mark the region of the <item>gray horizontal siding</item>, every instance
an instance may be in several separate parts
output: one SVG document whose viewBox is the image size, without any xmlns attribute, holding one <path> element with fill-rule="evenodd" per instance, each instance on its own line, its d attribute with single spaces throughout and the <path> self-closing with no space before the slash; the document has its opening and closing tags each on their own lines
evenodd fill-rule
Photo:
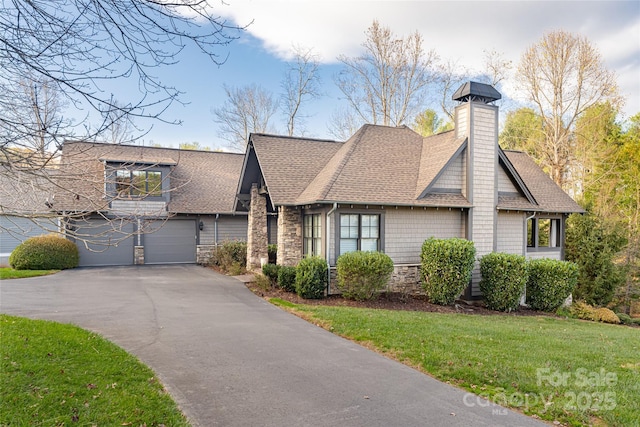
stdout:
<svg viewBox="0 0 640 427">
<path fill-rule="evenodd" d="M 421 247 L 425 240 L 431 237 L 441 238 L 464 237 L 464 228 L 463 213 L 458 209 L 449 210 L 445 209 L 416 209 L 401 208 L 385 210 L 385 222 L 384 251 L 391 257 L 395 264 L 409 264 L 420 263 Z"/>
<path fill-rule="evenodd" d="M 511 254 L 524 255 L 524 214 L 520 213 L 509 213 L 500 211 L 497 216 L 498 221 L 497 234 L 497 251 Z"/>
</svg>

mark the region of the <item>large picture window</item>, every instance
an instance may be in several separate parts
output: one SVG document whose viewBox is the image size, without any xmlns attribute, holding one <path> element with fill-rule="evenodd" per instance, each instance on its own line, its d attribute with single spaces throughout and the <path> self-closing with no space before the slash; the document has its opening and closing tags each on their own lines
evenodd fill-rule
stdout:
<svg viewBox="0 0 640 427">
<path fill-rule="evenodd" d="M 528 220 L 527 227 L 527 247 L 532 248 L 559 248 L 561 245 L 561 219 L 543 218 L 533 218 Z"/>
<path fill-rule="evenodd" d="M 162 173 L 158 171 L 154 171 L 136 170 L 132 171 L 128 170 L 116 170 L 116 192 L 119 197 L 160 197 L 162 194 Z"/>
<path fill-rule="evenodd" d="M 365 251 L 376 251 L 380 250 L 380 215 L 362 214 L 342 214 L 340 217 L 340 255 L 349 252 L 358 250 Z"/>
<path fill-rule="evenodd" d="M 312 214 L 310 215 L 305 215 L 304 218 L 303 242 L 304 246 L 304 254 L 312 256 L 321 256 L 321 214 Z"/>
</svg>

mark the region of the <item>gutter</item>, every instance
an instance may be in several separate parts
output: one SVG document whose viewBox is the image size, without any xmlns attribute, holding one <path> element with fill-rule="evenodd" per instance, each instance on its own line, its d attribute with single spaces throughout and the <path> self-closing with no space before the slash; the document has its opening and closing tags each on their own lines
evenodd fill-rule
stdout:
<svg viewBox="0 0 640 427">
<path fill-rule="evenodd" d="M 217 248 L 218 242 L 218 221 L 220 214 L 218 214 L 220 213 L 216 214 L 214 222 L 214 243 Z"/>
<path fill-rule="evenodd" d="M 326 244 L 325 242 L 326 250 L 326 260 L 328 268 L 327 273 L 327 295 L 329 295 L 330 287 L 330 244 L 329 246 L 330 238 L 330 217 L 337 209 L 338 203 L 334 202 L 332 209 L 326 214 Z"/>
</svg>

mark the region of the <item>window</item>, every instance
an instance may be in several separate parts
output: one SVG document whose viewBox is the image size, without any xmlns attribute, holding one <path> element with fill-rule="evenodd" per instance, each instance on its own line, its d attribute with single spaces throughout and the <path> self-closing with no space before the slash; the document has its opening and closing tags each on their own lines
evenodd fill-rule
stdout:
<svg viewBox="0 0 640 427">
<path fill-rule="evenodd" d="M 310 215 L 305 215 L 303 220 L 304 224 L 303 236 L 304 252 L 305 255 L 317 256 L 321 255 L 321 214 L 312 214 Z"/>
<path fill-rule="evenodd" d="M 349 252 L 358 250 L 367 251 L 375 251 L 379 250 L 380 220 L 380 215 L 348 214 L 340 215 L 340 255 Z"/>
<path fill-rule="evenodd" d="M 542 218 L 532 218 L 527 223 L 527 247 L 532 248 L 557 248 L 561 246 L 561 223 L 560 219 Z"/>
<path fill-rule="evenodd" d="M 132 197 L 144 197 L 149 196 L 154 197 L 158 197 L 162 196 L 162 173 L 158 171 L 143 171 L 116 170 L 116 192 L 118 196 Z"/>
</svg>

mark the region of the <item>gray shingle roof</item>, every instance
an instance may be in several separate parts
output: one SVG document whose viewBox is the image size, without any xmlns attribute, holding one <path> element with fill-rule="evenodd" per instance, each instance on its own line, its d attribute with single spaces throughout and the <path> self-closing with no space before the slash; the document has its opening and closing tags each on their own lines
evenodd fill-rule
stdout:
<svg viewBox="0 0 640 427">
<path fill-rule="evenodd" d="M 426 191 L 466 142 L 466 138 L 455 138 L 455 131 L 447 132 L 424 138 L 405 126 L 397 128 L 373 125 L 365 125 L 346 142 L 340 142 L 259 134 L 251 135 L 255 150 L 272 202 L 276 205 L 297 205 L 338 202 L 344 203 L 446 207 L 459 208 L 473 206 L 462 194 L 448 193 L 430 193 Z M 498 209 L 557 212 L 583 212 L 581 208 L 548 177 L 525 153 L 507 152 L 507 157 L 538 205 L 531 204 L 524 196 L 499 195 Z"/>
<path fill-rule="evenodd" d="M 11 169 L 0 166 L 0 214 L 16 215 L 21 216 L 49 216 L 51 212 L 46 203 L 51 201 L 54 193 L 54 184 L 57 174 L 55 169 L 46 169 L 30 172 Z"/>
<path fill-rule="evenodd" d="M 538 205 L 530 210 L 559 213 L 573 213 L 584 212 L 584 209 L 580 206 L 567 194 L 534 162 L 532 158 L 525 153 L 517 151 L 504 150 L 505 154 L 516 170 Z M 499 208 L 508 209 L 507 201 L 505 199 L 504 204 L 499 204 Z"/>
<path fill-rule="evenodd" d="M 263 134 L 252 134 L 251 139 L 272 200 L 279 205 L 294 205 L 300 195 L 344 143 L 334 141 L 302 138 L 296 138 Z"/>
<path fill-rule="evenodd" d="M 235 199 L 235 190 L 240 174 L 243 158 L 242 154 L 185 150 L 149 147 L 79 142 L 65 142 L 61 165 L 61 181 L 66 189 L 72 190 L 60 195 L 56 208 L 68 210 L 83 211 L 105 210 L 108 203 L 104 193 L 104 165 L 103 160 L 162 165 L 172 165 L 170 202 L 168 206 L 169 212 L 197 214 L 232 213 Z M 71 197 L 74 192 L 78 197 Z"/>
</svg>

